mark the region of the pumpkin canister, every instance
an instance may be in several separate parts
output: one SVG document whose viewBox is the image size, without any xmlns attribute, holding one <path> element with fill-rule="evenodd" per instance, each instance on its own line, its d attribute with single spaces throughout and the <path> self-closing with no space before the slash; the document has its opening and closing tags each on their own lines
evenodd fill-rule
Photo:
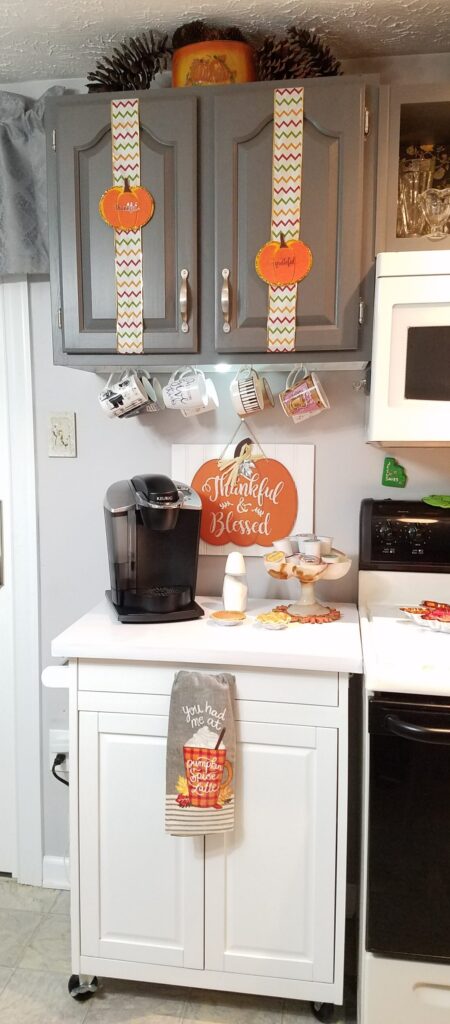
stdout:
<svg viewBox="0 0 450 1024">
<path fill-rule="evenodd" d="M 123 186 L 114 186 L 108 189 L 102 196 L 99 203 L 99 211 L 102 217 L 108 225 L 118 230 L 135 230 L 146 224 L 153 216 L 155 205 L 154 200 L 150 192 L 142 186 L 130 186 L 127 177 Z"/>
<path fill-rule="evenodd" d="M 256 74 L 253 51 L 252 47 L 246 43 L 230 40 L 214 40 L 189 44 L 174 51 L 172 62 L 172 85 L 178 87 L 201 85 L 234 84 L 249 82 L 256 80 Z"/>
</svg>

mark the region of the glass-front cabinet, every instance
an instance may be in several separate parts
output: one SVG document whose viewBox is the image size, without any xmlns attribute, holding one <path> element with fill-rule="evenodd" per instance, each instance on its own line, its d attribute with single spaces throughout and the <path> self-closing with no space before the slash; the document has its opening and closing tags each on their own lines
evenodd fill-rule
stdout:
<svg viewBox="0 0 450 1024">
<path fill-rule="evenodd" d="M 377 251 L 433 250 L 450 248 L 450 86 L 446 84 L 423 85 L 417 84 L 381 87 L 377 215 Z"/>
</svg>

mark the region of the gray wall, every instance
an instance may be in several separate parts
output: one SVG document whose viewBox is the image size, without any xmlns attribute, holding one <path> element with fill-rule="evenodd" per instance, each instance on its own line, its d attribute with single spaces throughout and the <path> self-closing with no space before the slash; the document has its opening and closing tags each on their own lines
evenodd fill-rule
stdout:
<svg viewBox="0 0 450 1024">
<path fill-rule="evenodd" d="M 102 412 L 96 398 L 104 379 L 93 374 L 53 366 L 52 359 L 48 282 L 32 281 L 30 288 L 35 395 L 41 588 L 42 663 L 50 663 L 50 639 L 101 599 L 108 580 L 102 504 L 107 485 L 114 480 L 153 470 L 170 472 L 172 442 L 225 443 L 231 436 L 238 421 L 228 402 L 229 375 L 214 375 L 221 402 L 219 412 L 188 421 L 170 412 L 123 421 L 108 419 Z M 366 445 L 363 436 L 368 401 L 351 386 L 362 374 L 347 371 L 320 374 L 331 403 L 331 410 L 297 427 L 290 424 L 279 407 L 254 417 L 252 424 L 262 444 L 275 441 L 316 444 L 315 527 L 321 533 L 334 535 L 336 544 L 354 558 L 352 571 L 342 583 L 319 587 L 321 595 L 348 601 L 356 600 L 357 586 L 358 517 L 361 498 L 369 496 L 395 496 L 395 492 L 380 485 L 384 452 Z M 393 452 L 407 469 L 409 480 L 404 497 L 413 498 L 449 489 L 449 450 L 427 449 Z M 67 853 L 67 793 L 44 771 L 45 853 L 57 856 Z M 68 410 L 77 413 L 78 459 L 56 459 L 47 457 L 47 426 L 49 413 Z M 63 693 L 46 691 L 43 698 L 44 770 L 49 762 L 46 749 L 49 726 L 65 724 L 67 708 Z M 224 559 L 207 555 L 200 561 L 198 594 L 213 594 L 221 591 Z M 252 596 L 276 596 L 276 584 L 270 580 L 258 558 L 247 558 L 249 588 Z M 270 375 L 274 391 L 282 388 L 283 374 Z M 287 590 L 278 590 L 279 596 L 286 596 Z"/>
<path fill-rule="evenodd" d="M 227 398 L 230 377 L 215 377 L 222 403 L 218 413 L 191 422 L 169 413 L 122 422 L 108 420 L 98 406 L 97 395 L 103 381 L 95 375 L 53 366 L 52 357 L 48 282 L 35 280 L 30 287 L 34 371 L 40 560 L 42 664 L 49 664 L 51 639 L 101 598 L 108 579 L 102 508 L 104 491 L 111 481 L 150 469 L 170 470 L 170 446 L 172 442 L 224 442 L 232 435 L 236 420 Z M 320 374 L 332 404 L 331 410 L 300 427 L 290 425 L 279 408 L 254 418 L 254 426 L 261 442 L 314 443 L 316 447 L 315 525 L 318 532 L 334 535 L 336 544 L 355 558 L 350 576 L 333 587 L 319 586 L 320 595 L 340 600 L 356 600 L 357 585 L 358 514 L 362 497 L 393 496 L 398 492 L 380 486 L 384 453 L 365 444 L 363 433 L 368 401 L 351 387 L 360 375 L 347 372 Z M 62 692 L 46 691 L 43 695 L 43 757 L 45 853 L 60 857 L 68 853 L 67 790 L 53 780 L 48 770 L 47 740 L 49 727 L 67 725 L 67 702 Z M 379 73 L 383 82 L 398 80 L 447 81 L 450 67 L 450 54 L 344 61 L 346 73 Z M 425 450 L 391 451 L 407 469 L 409 480 L 404 497 L 415 498 L 431 492 L 449 491 L 450 457 L 448 449 Z M 47 458 L 47 427 L 49 412 L 76 411 L 78 434 L 78 458 L 74 460 Z M 200 564 L 198 594 L 220 592 L 224 566 L 222 558 L 203 557 Z M 247 559 L 250 593 L 255 596 L 275 596 L 276 589 L 257 559 Z M 77 91 L 84 87 L 82 79 L 57 82 L 4 83 L 0 89 L 37 97 L 55 83 Z M 356 862 L 357 835 L 355 825 L 351 830 L 350 861 Z M 276 391 L 282 387 L 282 377 L 275 373 L 270 379 Z M 357 790 L 355 770 L 351 795 Z"/>
</svg>

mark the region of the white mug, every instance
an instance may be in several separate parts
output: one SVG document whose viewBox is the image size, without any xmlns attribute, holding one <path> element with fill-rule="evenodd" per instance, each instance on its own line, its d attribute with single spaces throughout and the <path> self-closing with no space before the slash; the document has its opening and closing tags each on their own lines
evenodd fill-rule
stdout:
<svg viewBox="0 0 450 1024">
<path fill-rule="evenodd" d="M 245 366 L 240 368 L 230 385 L 230 395 L 233 406 L 235 410 L 240 417 L 244 417 L 260 411 L 264 408 L 265 402 L 266 389 L 257 372 L 250 366 Z M 271 395 L 270 388 L 268 388 L 267 397 L 268 402 Z"/>
<path fill-rule="evenodd" d="M 117 382 L 113 384 L 113 378 L 118 374 L 112 373 L 107 382 L 105 389 L 99 394 L 98 399 L 103 410 L 109 417 L 121 417 L 138 408 L 147 404 L 148 400 L 147 393 L 135 371 L 124 370 L 120 376 Z"/>
<path fill-rule="evenodd" d="M 207 392 L 206 381 L 203 371 L 197 368 L 185 366 L 177 369 L 171 376 L 167 385 L 162 389 L 162 393 L 165 406 L 169 409 L 181 411 L 195 408 L 194 416 L 205 409 L 209 401 Z"/>
<path fill-rule="evenodd" d="M 187 418 L 192 416 L 199 415 L 203 413 L 216 410 L 219 406 L 219 401 L 216 389 L 213 382 L 210 378 L 206 378 L 206 384 L 207 404 L 205 405 L 202 403 L 192 407 L 182 406 L 180 410 L 183 416 Z"/>
</svg>

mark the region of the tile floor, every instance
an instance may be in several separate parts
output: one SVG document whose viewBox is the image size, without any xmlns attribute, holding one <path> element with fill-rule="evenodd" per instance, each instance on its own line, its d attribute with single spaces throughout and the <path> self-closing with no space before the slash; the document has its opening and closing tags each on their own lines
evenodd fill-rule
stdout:
<svg viewBox="0 0 450 1024">
<path fill-rule="evenodd" d="M 91 1000 L 81 1003 L 71 999 L 66 988 L 70 974 L 69 893 L 20 885 L 11 879 L 0 878 L 0 1024 L 136 1024 L 264 1024 L 313 1024 L 314 1018 L 307 1003 L 264 998 L 106 980 L 100 990 Z M 354 1017 L 351 1012 L 345 1019 L 348 1024 L 353 1024 Z"/>
</svg>

